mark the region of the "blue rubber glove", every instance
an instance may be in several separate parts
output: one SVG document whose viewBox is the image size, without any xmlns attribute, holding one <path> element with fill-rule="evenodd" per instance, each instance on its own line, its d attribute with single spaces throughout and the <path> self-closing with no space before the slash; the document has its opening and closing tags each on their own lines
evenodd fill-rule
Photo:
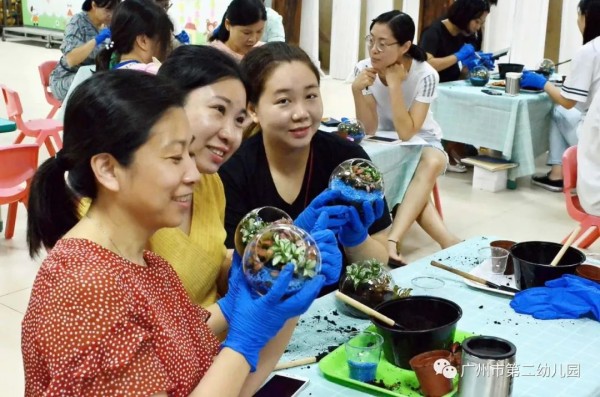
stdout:
<svg viewBox="0 0 600 397">
<path fill-rule="evenodd" d="M 174 36 L 181 44 L 190 44 L 190 38 L 186 31 L 184 30 L 178 34 Z"/>
<path fill-rule="evenodd" d="M 453 54 L 457 57 L 458 61 L 463 62 L 473 55 L 475 52 L 473 45 L 469 44 L 464 44 L 457 52 Z"/>
<path fill-rule="evenodd" d="M 600 320 L 600 284 L 572 275 L 565 275 L 560 278 L 547 282 L 545 287 L 540 287 L 530 288 L 516 294 L 510 305 L 517 312 L 523 314 L 531 314 L 534 318 L 541 319 L 574 319 L 588 314 L 592 314 L 596 320 Z"/>
<path fill-rule="evenodd" d="M 524 71 L 521 80 L 520 84 L 522 88 L 528 88 L 538 90 L 543 90 L 545 85 L 547 81 L 546 77 L 540 74 L 534 72 L 528 71 Z"/>
<path fill-rule="evenodd" d="M 462 62 L 462 63 L 469 71 L 473 69 L 478 66 L 482 66 L 483 64 L 479 58 L 474 54 Z"/>
<path fill-rule="evenodd" d="M 311 202 L 294 221 L 294 225 L 295 225 L 306 231 L 313 231 L 318 219 L 322 212 L 327 212 L 328 216 L 328 223 L 327 228 L 336 232 L 340 226 L 346 223 L 346 218 L 347 206 L 343 205 L 332 205 L 336 200 L 340 200 L 342 196 L 341 191 L 326 189 L 317 196 Z"/>
<path fill-rule="evenodd" d="M 270 291 L 265 295 L 257 299 L 252 298 L 250 288 L 247 283 L 243 283 L 240 287 L 233 314 L 231 320 L 228 335 L 223 345 L 239 353 L 244 356 L 251 368 L 251 372 L 255 371 L 258 364 L 260 351 L 280 330 L 287 320 L 303 314 L 310 306 L 319 293 L 324 284 L 325 277 L 321 275 L 316 276 L 305 284 L 298 292 L 282 301 L 293 275 L 294 265 L 288 263 L 283 269 Z"/>
<path fill-rule="evenodd" d="M 232 261 L 229 271 L 228 286 L 228 290 L 226 295 L 217 301 L 218 304 L 228 324 L 230 325 L 233 314 L 240 289 L 245 285 L 247 285 L 247 282 L 243 274 L 242 264 L 242 260 L 239 254 L 234 250 Z"/>
<path fill-rule="evenodd" d="M 96 45 L 100 45 L 104 43 L 105 41 L 106 40 L 111 38 L 111 32 L 110 28 L 104 28 L 95 36 Z"/>
<path fill-rule="evenodd" d="M 367 238 L 369 234 L 368 228 L 378 219 L 383 215 L 384 205 L 383 199 L 379 199 L 371 203 L 365 200 L 362 204 L 362 217 L 354 207 L 348 205 L 347 217 L 347 221 L 340 229 L 338 236 L 340 243 L 345 247 L 354 247 L 364 242 Z"/>
<path fill-rule="evenodd" d="M 492 53 L 481 52 L 477 52 L 478 56 L 479 54 L 481 64 L 490 70 L 493 70 L 495 66 L 495 61 Z"/>
<path fill-rule="evenodd" d="M 330 285 L 338 282 L 342 267 L 342 254 L 339 248 L 335 234 L 330 230 L 327 229 L 328 221 L 328 216 L 327 212 L 322 212 L 317 221 L 314 228 L 310 233 L 316 242 L 320 252 L 322 265 L 320 273 L 325 277 L 325 285 Z"/>
</svg>

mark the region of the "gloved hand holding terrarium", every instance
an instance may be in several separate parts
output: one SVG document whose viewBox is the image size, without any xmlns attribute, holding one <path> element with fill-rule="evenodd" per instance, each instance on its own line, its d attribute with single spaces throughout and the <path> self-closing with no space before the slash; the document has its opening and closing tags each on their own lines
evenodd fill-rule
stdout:
<svg viewBox="0 0 600 397">
<path fill-rule="evenodd" d="M 329 186 L 331 190 L 339 190 L 341 194 L 341 200 L 348 204 L 347 221 L 340 229 L 338 236 L 341 243 L 346 247 L 353 247 L 362 243 L 368 236 L 368 228 L 383 215 L 384 205 L 383 198 L 384 194 L 383 175 L 371 161 L 364 159 L 356 158 L 344 161 L 335 169 L 330 178 Z"/>
</svg>

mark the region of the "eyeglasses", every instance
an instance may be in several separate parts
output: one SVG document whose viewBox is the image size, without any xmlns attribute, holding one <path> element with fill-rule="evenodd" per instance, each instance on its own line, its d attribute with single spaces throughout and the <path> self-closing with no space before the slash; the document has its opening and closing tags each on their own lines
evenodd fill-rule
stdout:
<svg viewBox="0 0 600 397">
<path fill-rule="evenodd" d="M 374 49 L 378 52 L 384 52 L 387 47 L 398 44 L 398 42 L 390 43 L 377 42 L 376 44 L 373 40 L 372 34 L 371 36 L 370 34 L 365 36 L 365 42 L 367 45 L 369 49 L 376 48 Z"/>
</svg>

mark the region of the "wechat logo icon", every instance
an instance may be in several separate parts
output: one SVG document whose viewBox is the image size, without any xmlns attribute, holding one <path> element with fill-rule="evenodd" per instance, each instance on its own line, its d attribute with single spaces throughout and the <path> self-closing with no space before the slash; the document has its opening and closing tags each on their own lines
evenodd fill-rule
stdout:
<svg viewBox="0 0 600 397">
<path fill-rule="evenodd" d="M 434 370 L 437 375 L 442 375 L 448 379 L 454 379 L 457 374 L 457 369 L 451 365 L 447 359 L 442 358 L 435 361 L 433 365 Z"/>
</svg>

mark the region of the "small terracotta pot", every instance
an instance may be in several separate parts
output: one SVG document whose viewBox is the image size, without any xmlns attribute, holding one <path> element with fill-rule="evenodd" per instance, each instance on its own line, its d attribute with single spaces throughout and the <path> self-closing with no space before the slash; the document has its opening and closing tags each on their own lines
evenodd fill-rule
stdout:
<svg viewBox="0 0 600 397">
<path fill-rule="evenodd" d="M 453 355 L 450 351 L 444 350 L 434 350 L 428 352 L 422 353 L 412 358 L 409 363 L 416 375 L 419 382 L 422 393 L 428 397 L 442 397 L 453 389 L 452 380 L 445 377 L 439 367 L 437 373 L 433 363 L 440 359 L 446 359 L 452 365 L 454 365 L 453 359 Z"/>
<path fill-rule="evenodd" d="M 492 247 L 496 247 L 505 249 L 509 251 L 510 251 L 510 248 L 517 242 L 506 240 L 497 240 L 490 243 L 491 248 Z M 504 275 L 513 275 L 514 273 L 514 266 L 512 258 L 513 257 L 509 255 L 507 262 L 506 270 L 504 271 Z"/>
<path fill-rule="evenodd" d="M 592 265 L 586 264 L 582 264 L 576 268 L 575 273 L 579 276 L 595 282 L 600 283 L 600 267 Z"/>
</svg>

